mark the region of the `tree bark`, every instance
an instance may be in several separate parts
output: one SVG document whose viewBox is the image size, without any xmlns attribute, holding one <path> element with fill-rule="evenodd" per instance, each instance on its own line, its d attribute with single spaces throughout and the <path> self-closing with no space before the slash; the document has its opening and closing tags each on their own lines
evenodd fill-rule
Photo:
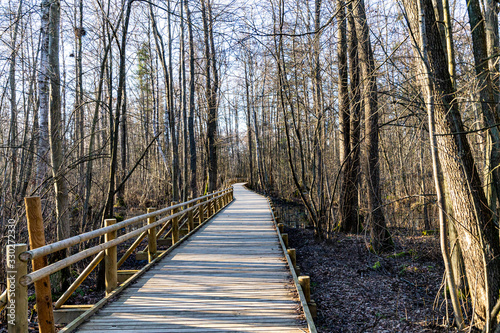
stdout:
<svg viewBox="0 0 500 333">
<path fill-rule="evenodd" d="M 422 8 L 425 18 L 424 32 L 427 40 L 427 54 L 430 78 L 432 85 L 432 94 L 437 140 L 437 145 L 444 180 L 449 190 L 450 199 L 453 204 L 457 233 L 464 256 L 464 261 L 471 297 L 475 312 L 476 322 L 484 322 L 487 318 L 498 297 L 500 278 L 500 271 L 497 258 L 500 253 L 498 235 L 481 185 L 480 178 L 475 165 L 469 143 L 464 132 L 464 128 L 455 98 L 455 92 L 449 75 L 446 56 L 440 38 L 433 13 L 432 2 L 428 0 L 423 0 Z M 408 14 L 411 31 L 416 40 L 415 44 L 422 50 L 419 34 L 419 11 L 414 1 L 404 0 L 405 9 Z M 425 70 L 421 61 L 420 67 L 421 71 Z"/>
<path fill-rule="evenodd" d="M 467 4 L 470 26 L 472 33 L 472 43 L 474 56 L 475 68 L 478 82 L 478 86 L 482 112 L 485 123 L 485 127 L 489 128 L 488 132 L 491 140 L 491 151 L 486 153 L 490 155 L 487 160 L 486 181 L 489 206 L 492 211 L 496 212 L 496 204 L 498 189 L 500 189 L 500 170 L 498 166 L 500 163 L 500 128 L 498 125 L 500 122 L 500 118 L 497 111 L 495 92 L 495 88 L 493 80 L 493 75 L 490 75 L 489 63 L 488 58 L 489 56 L 485 23 L 481 10 L 480 4 L 478 0 L 468 0 Z"/>
<path fill-rule="evenodd" d="M 379 150 L 379 136 L 378 121 L 379 117 L 378 104 L 378 93 L 376 81 L 375 64 L 369 34 L 369 30 L 365 10 L 364 0 L 360 0 L 358 4 L 354 6 L 354 13 L 356 20 L 356 31 L 359 43 L 358 51 L 364 89 L 365 123 L 365 136 L 367 160 L 367 169 L 366 180 L 368 188 L 367 195 L 368 211 L 367 224 L 370 234 L 370 238 L 372 249 L 376 252 L 389 250 L 393 248 L 393 244 L 391 236 L 387 229 L 382 207 L 380 188 Z"/>
<path fill-rule="evenodd" d="M 62 121 L 60 88 L 59 49 L 60 11 L 60 0 L 52 0 L 50 6 L 49 24 L 48 28 L 49 36 L 49 52 L 48 57 L 50 81 L 49 90 L 49 141 L 51 156 L 52 170 L 52 174 L 54 181 L 54 189 L 56 197 L 57 241 L 69 238 L 70 234 L 70 225 L 68 215 L 68 208 L 69 204 L 67 184 L 63 165 L 64 161 L 63 140 L 64 142 L 64 125 Z M 61 290 L 68 286 L 70 276 L 69 269 L 62 270 L 61 283 Z M 67 250 L 63 250 L 56 255 L 61 260 L 67 256 Z"/>
<path fill-rule="evenodd" d="M 360 163 L 359 159 L 360 149 L 360 113 L 361 109 L 360 92 L 360 78 L 358 58 L 358 40 L 356 32 L 354 18 L 352 14 L 352 4 L 348 3 L 348 7 L 349 11 L 348 18 L 349 31 L 348 36 L 348 41 L 349 61 L 350 89 L 350 95 L 349 128 L 350 130 L 349 137 L 344 139 L 350 140 L 348 145 L 343 149 L 348 149 L 347 161 L 344 166 L 344 176 L 342 182 L 340 205 L 340 230 L 347 232 L 359 232 L 358 193 Z"/>
<path fill-rule="evenodd" d="M 37 185 L 39 188 L 40 193 L 42 193 L 42 187 L 46 187 L 42 183 L 45 179 L 48 173 L 49 157 L 49 98 L 49 79 L 50 75 L 48 58 L 49 54 L 49 27 L 50 7 L 53 0 L 44 0 L 41 4 L 41 29 L 40 52 L 40 67 L 38 79 L 38 99 L 39 107 L 38 105 L 39 125 L 37 159 Z"/>
<path fill-rule="evenodd" d="M 210 0 L 202 0 L 201 3 L 204 34 L 205 58 L 205 73 L 206 77 L 205 88 L 205 95 L 207 103 L 207 108 L 208 112 L 207 117 L 208 175 L 208 191 L 211 192 L 217 190 L 217 149 L 216 145 L 217 127 L 217 109 L 218 75 L 214 45 L 213 30 L 213 21 Z M 212 80 L 212 73 L 213 75 L 213 83 Z"/>
<path fill-rule="evenodd" d="M 11 50 L 9 66 L 10 105 L 10 123 L 8 145 L 11 151 L 10 162 L 12 163 L 10 173 L 11 171 L 10 178 L 11 194 L 14 200 L 17 201 L 16 195 L 18 175 L 17 172 L 18 168 L 17 153 L 18 138 L 17 113 L 16 74 L 17 43 L 19 25 L 21 18 L 23 1 L 21 0 L 18 5 L 17 15 L 15 17 L 14 29 L 12 35 Z"/>
<path fill-rule="evenodd" d="M 113 206 L 115 190 L 115 180 L 117 165 L 118 141 L 119 128 L 122 106 L 126 75 L 125 66 L 126 61 L 125 57 L 126 53 L 126 48 L 127 36 L 131 7 L 133 0 L 127 0 L 123 27 L 122 30 L 122 36 L 119 60 L 119 71 L 116 106 L 114 119 L 110 123 L 111 132 L 113 133 L 111 143 L 111 160 L 109 166 L 109 173 L 107 197 L 103 218 L 104 219 L 113 217 Z"/>
<path fill-rule="evenodd" d="M 357 226 L 352 224 L 349 218 L 350 212 L 349 204 L 351 201 L 349 197 L 349 188 L 350 184 L 349 173 L 351 156 L 350 141 L 350 115 L 349 88 L 347 54 L 348 47 L 347 44 L 347 20 L 344 0 L 337 0 L 338 26 L 338 45 L 337 49 L 338 59 L 338 68 L 339 72 L 338 79 L 338 96 L 339 114 L 340 148 L 339 150 L 341 163 L 345 166 L 341 172 L 341 186 L 339 202 L 339 230 L 345 232 L 354 232 Z M 351 34 L 350 37 L 352 43 L 352 38 L 356 36 Z"/>
<path fill-rule="evenodd" d="M 191 19 L 191 15 L 188 3 L 189 0 L 184 0 L 185 11 L 188 30 L 189 48 L 189 70 L 190 74 L 189 81 L 189 114 L 188 118 L 190 161 L 190 184 L 191 196 L 195 198 L 198 194 L 197 183 L 197 157 L 195 137 L 194 122 L 195 98 L 195 55 L 193 31 Z"/>
</svg>

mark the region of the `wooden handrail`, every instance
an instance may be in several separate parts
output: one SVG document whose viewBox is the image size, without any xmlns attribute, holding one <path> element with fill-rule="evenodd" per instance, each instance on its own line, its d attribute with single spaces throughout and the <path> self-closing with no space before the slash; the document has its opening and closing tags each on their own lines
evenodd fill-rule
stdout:
<svg viewBox="0 0 500 333">
<path fill-rule="evenodd" d="M 27 286 L 36 282 L 41 283 L 52 274 L 70 265 L 95 254 L 97 255 L 59 299 L 54 306 L 59 310 L 67 300 L 98 264 L 104 259 L 105 263 L 106 299 L 116 291 L 124 287 L 118 287 L 118 268 L 137 247 L 146 235 L 150 234 L 148 247 L 152 246 L 149 252 L 149 262 L 156 262 L 155 256 L 161 257 L 177 246 L 184 238 L 180 239 L 178 232 L 184 225 L 188 224 L 191 231 L 188 236 L 200 228 L 199 226 L 193 230 L 194 218 L 200 215 L 204 219 L 204 208 L 209 213 L 207 219 L 212 217 L 233 200 L 233 187 L 225 189 L 155 211 L 150 210 L 145 214 L 117 223 L 115 219 L 105 220 L 105 227 L 57 242 L 26 251 L 26 244 L 20 244 L 9 245 L 6 252 L 8 262 L 12 264 L 17 273 L 14 281 L 9 279 L 9 283 L 15 282 L 14 286 L 9 286 L 0 296 L 0 311 L 6 308 L 7 304 L 15 304 L 16 326 L 9 325 L 9 332 L 27 331 L 27 317 L 19 314 L 28 314 L 28 307 Z M 26 261 L 33 260 L 44 261 L 47 255 L 67 248 L 85 241 L 105 234 L 104 242 L 46 266 L 40 266 L 28 274 Z M 160 236 L 169 224 L 173 226 L 167 233 L 177 234 L 172 239 L 172 246 L 165 252 L 155 251 L 156 245 L 155 233 L 157 227 L 164 224 L 156 236 Z M 118 263 L 117 262 L 117 246 L 127 240 L 139 236 Z M 136 224 L 147 219 L 149 223 L 119 237 L 115 236 L 119 229 Z M 39 206 L 27 204 L 26 208 L 35 211 L 39 216 L 39 225 L 35 228 L 31 225 L 32 233 L 41 228 L 43 235 L 43 222 L 41 218 L 41 210 Z M 54 318 L 50 319 L 46 316 L 45 320 L 49 326 L 49 331 L 54 331 Z M 46 300 L 39 300 L 37 296 L 37 307 L 41 307 Z M 9 288 L 15 291 L 15 296 L 8 292 Z M 28 224 L 33 224 L 33 219 L 28 217 Z M 48 302 L 51 312 L 53 306 Z M 170 212 L 168 216 L 163 216 L 166 212 Z M 182 206 L 186 208 L 179 211 Z M 213 209 L 208 208 L 213 205 Z"/>
<path fill-rule="evenodd" d="M 7 290 L 5 290 L 0 296 L 0 311 L 2 311 L 6 306 L 8 302 L 7 297 Z"/>
<path fill-rule="evenodd" d="M 24 252 L 20 256 L 20 260 L 27 262 L 27 261 L 36 259 L 81 243 L 88 240 L 98 237 L 113 231 L 116 231 L 122 228 L 139 223 L 147 218 L 157 216 L 172 210 L 180 208 L 194 202 L 197 200 L 227 191 L 229 189 L 225 189 L 214 193 L 210 194 L 185 202 L 170 206 L 154 212 L 134 217 L 108 227 L 106 227 L 68 238 L 51 244 Z"/>
<path fill-rule="evenodd" d="M 27 286 L 68 266 L 99 252 L 113 247 L 133 237 L 138 236 L 147 231 L 166 222 L 184 215 L 188 209 L 193 210 L 197 207 L 203 205 L 200 203 L 171 215 L 169 215 L 143 227 L 109 241 L 82 251 L 38 270 L 32 272 L 24 276 L 20 280 L 20 285 Z M 216 200 L 231 190 L 231 188 L 215 192 L 216 193 L 223 193 L 217 196 L 213 194 L 208 195 L 175 205 L 150 213 L 134 217 L 134 218 L 78 236 L 73 237 L 29 251 L 23 252 L 19 257 L 23 262 L 27 258 L 32 259 L 64 249 L 63 245 L 72 246 L 84 241 L 119 229 L 138 222 L 150 217 L 156 216 L 164 212 L 179 208 L 202 198 L 213 196 L 210 200 L 203 201 L 203 204 Z"/>
</svg>

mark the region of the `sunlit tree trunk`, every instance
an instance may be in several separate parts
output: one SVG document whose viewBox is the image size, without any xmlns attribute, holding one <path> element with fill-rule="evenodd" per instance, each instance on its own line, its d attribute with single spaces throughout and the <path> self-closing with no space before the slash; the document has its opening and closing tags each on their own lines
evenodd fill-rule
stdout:
<svg viewBox="0 0 500 333">
<path fill-rule="evenodd" d="M 194 122 L 195 100 L 195 55 L 193 31 L 191 20 L 191 13 L 188 4 L 188 0 L 184 0 L 184 3 L 186 15 L 186 21 L 188 29 L 189 49 L 189 70 L 190 74 L 189 81 L 189 114 L 188 118 L 190 161 L 190 186 L 191 194 L 194 198 L 198 195 L 197 182 L 197 157 L 195 137 Z"/>
<path fill-rule="evenodd" d="M 498 298 L 498 294 L 500 279 L 500 268 L 498 262 L 500 251 L 498 235 L 486 200 L 468 141 L 464 133 L 464 128 L 455 97 L 455 93 L 448 69 L 446 56 L 436 24 L 431 0 L 420 0 L 422 4 L 422 16 L 416 3 L 409 0 L 404 0 L 404 2 L 417 52 L 421 52 L 422 46 L 419 30 L 425 35 L 427 49 L 424 56 L 427 60 L 428 70 L 424 61 L 420 61 L 420 70 L 428 73 L 431 84 L 432 103 L 427 103 L 433 107 L 437 146 L 442 173 L 453 205 L 457 234 L 464 256 L 464 261 L 470 293 L 476 316 L 475 320 L 479 323 L 488 323 L 491 311 Z M 420 17 L 425 19 L 422 29 L 419 27 Z M 442 245 L 446 247 L 446 242 L 442 241 Z"/>
<path fill-rule="evenodd" d="M 368 24 L 365 11 L 364 0 L 360 0 L 358 4 L 354 6 L 354 13 L 356 20 L 356 28 L 359 45 L 358 51 L 364 89 L 365 125 L 365 136 L 367 160 L 368 160 L 367 167 L 366 181 L 368 188 L 367 195 L 368 211 L 367 224 L 370 234 L 371 245 L 374 251 L 377 252 L 392 249 L 393 243 L 388 230 L 387 230 L 385 218 L 382 209 L 382 205 L 380 189 L 379 151 L 379 136 L 378 121 L 379 117 L 378 92 L 376 80 L 375 64 L 370 40 Z"/>
<path fill-rule="evenodd" d="M 201 3 L 204 34 L 205 60 L 205 73 L 206 77 L 205 86 L 205 94 L 207 105 L 207 139 L 208 161 L 208 191 L 215 191 L 217 187 L 217 149 L 216 145 L 217 127 L 217 97 L 219 85 L 218 78 L 218 68 L 217 70 L 213 33 L 213 21 L 210 0 L 202 0 Z"/>
<path fill-rule="evenodd" d="M 37 163 L 37 186 L 41 186 L 47 175 L 49 162 L 49 92 L 49 76 L 50 76 L 48 59 L 49 53 L 49 21 L 51 0 L 44 0 L 41 4 L 41 20 L 40 55 L 40 66 L 38 78 L 38 102 L 39 104 L 38 108 L 39 122 L 38 145 L 37 154 L 38 158 Z"/>
<path fill-rule="evenodd" d="M 496 197 L 497 189 L 500 188 L 500 170 L 498 166 L 500 163 L 500 126 L 500 117 L 497 111 L 496 101 L 498 100 L 498 92 L 495 93 L 495 85 L 493 75 L 490 75 L 489 57 L 486 28 L 485 22 L 481 10 L 479 0 L 468 0 L 467 4 L 470 26 L 472 33 L 472 43 L 474 56 L 475 68 L 478 84 L 482 112 L 485 123 L 485 127 L 489 128 L 490 146 L 489 158 L 487 158 L 487 167 L 486 174 L 488 202 L 492 211 L 496 212 Z M 494 35 L 490 30 L 489 35 Z M 492 217 L 496 218 L 496 214 Z"/>
<path fill-rule="evenodd" d="M 51 154 L 52 174 L 54 181 L 54 188 L 56 199 L 57 240 L 62 240 L 70 237 L 70 223 L 68 211 L 69 202 L 67 184 L 65 176 L 63 143 L 64 139 L 64 125 L 62 121 L 60 86 L 59 51 L 60 9 L 60 4 L 59 0 L 52 0 L 50 5 L 49 26 L 49 52 L 48 57 L 50 81 L 49 90 L 49 142 Z M 61 290 L 65 288 L 69 285 L 69 269 L 62 270 Z M 62 250 L 57 256 L 61 259 L 67 256 L 67 250 Z"/>
</svg>

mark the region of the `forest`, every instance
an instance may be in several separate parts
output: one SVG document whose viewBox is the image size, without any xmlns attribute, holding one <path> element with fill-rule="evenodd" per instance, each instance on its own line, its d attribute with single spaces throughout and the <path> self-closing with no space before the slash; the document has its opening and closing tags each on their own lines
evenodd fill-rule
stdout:
<svg viewBox="0 0 500 333">
<path fill-rule="evenodd" d="M 48 244 L 102 227 L 106 218 L 125 219 L 138 210 L 181 202 L 226 188 L 237 181 L 247 181 L 247 186 L 301 212 L 311 241 L 334 245 L 341 235 L 359 235 L 364 252 L 380 257 L 398 254 L 405 236 L 425 235 L 433 240 L 442 270 L 435 287 L 443 281 L 447 328 L 500 333 L 500 234 L 499 230 L 500 158 L 500 85 L 499 0 L 267 0 L 263 1 L 171 0 L 1 0 L 0 5 L 0 202 L 1 254 L 0 291 L 5 290 L 5 247 L 13 224 L 17 243 L 28 243 L 24 197 L 40 196 Z M 68 255 L 60 252 L 51 261 Z"/>
</svg>

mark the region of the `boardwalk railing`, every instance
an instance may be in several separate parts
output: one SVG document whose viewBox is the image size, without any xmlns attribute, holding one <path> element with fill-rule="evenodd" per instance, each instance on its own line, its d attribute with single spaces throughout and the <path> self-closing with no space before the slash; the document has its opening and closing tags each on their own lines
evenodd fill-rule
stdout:
<svg viewBox="0 0 500 333">
<path fill-rule="evenodd" d="M 30 239 L 30 251 L 25 244 L 8 245 L 6 250 L 7 268 L 7 289 L 0 297 L 0 310 L 7 308 L 8 332 L 28 332 L 28 299 L 27 286 L 34 283 L 36 296 L 39 326 L 41 331 L 54 331 L 54 321 L 49 276 L 85 258 L 96 255 L 69 288 L 55 303 L 54 308 L 59 309 L 101 261 L 105 260 L 106 296 L 116 291 L 120 278 L 118 269 L 140 244 L 144 238 L 148 237 L 148 244 L 143 252 L 138 252 L 138 256 L 146 257 L 150 263 L 163 252 L 157 250 L 158 244 L 165 245 L 170 235 L 172 247 L 181 240 L 181 231 L 185 230 L 189 236 L 197 224 L 200 225 L 217 213 L 233 200 L 233 187 L 180 203 L 173 203 L 168 207 L 157 210 L 149 208 L 147 213 L 116 223 L 116 219 L 106 219 L 104 227 L 47 245 L 45 243 L 39 197 L 25 199 Z M 46 256 L 100 236 L 105 236 L 103 242 L 47 266 Z M 118 261 L 117 259 L 117 245 L 137 236 L 137 238 Z M 146 224 L 117 237 L 117 231 L 126 227 L 144 224 L 145 220 Z M 28 263 L 31 259 L 34 269 L 28 274 Z"/>
</svg>

